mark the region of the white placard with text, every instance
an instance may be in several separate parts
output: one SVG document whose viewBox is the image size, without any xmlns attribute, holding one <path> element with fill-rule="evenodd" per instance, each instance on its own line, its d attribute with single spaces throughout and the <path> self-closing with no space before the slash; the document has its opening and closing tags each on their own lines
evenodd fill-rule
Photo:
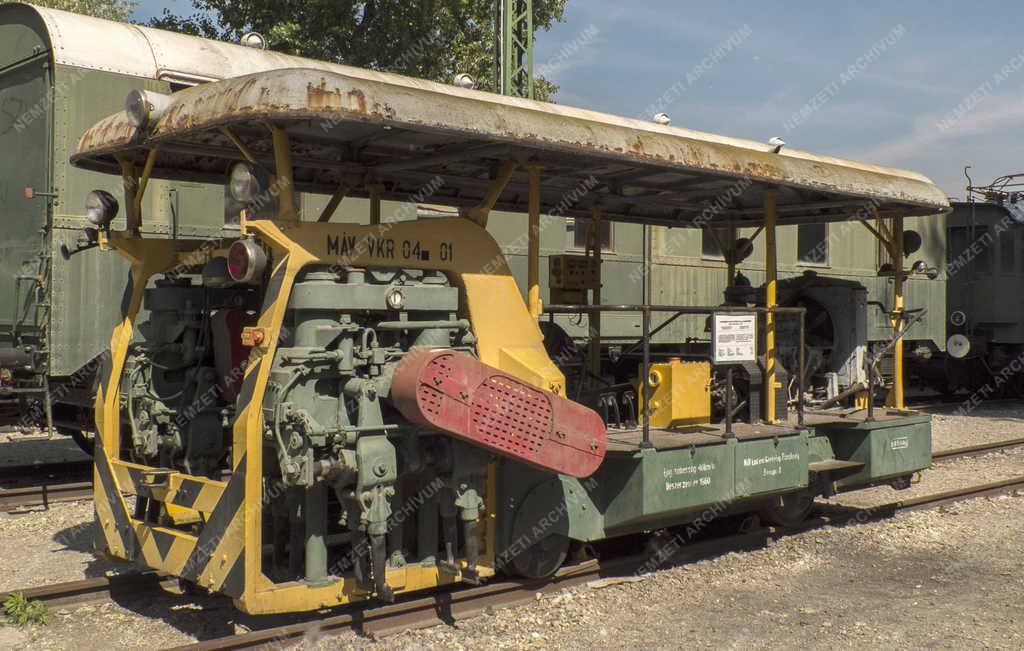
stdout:
<svg viewBox="0 0 1024 651">
<path fill-rule="evenodd" d="M 756 361 L 756 314 L 738 314 L 716 313 L 712 315 L 712 360 L 714 364 L 729 364 Z"/>
</svg>

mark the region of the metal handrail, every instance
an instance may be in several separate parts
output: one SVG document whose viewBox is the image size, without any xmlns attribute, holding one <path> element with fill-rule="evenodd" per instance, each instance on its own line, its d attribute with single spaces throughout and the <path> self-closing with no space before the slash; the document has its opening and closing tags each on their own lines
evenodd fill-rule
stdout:
<svg viewBox="0 0 1024 651">
<path fill-rule="evenodd" d="M 544 306 L 543 311 L 552 316 L 556 314 L 572 314 L 584 312 L 638 312 L 642 313 L 643 383 L 642 402 L 643 424 L 643 448 L 652 448 L 649 420 L 650 414 L 648 380 L 650 373 L 650 338 L 656 333 L 683 314 L 698 315 L 712 315 L 716 313 L 751 314 L 799 314 L 799 369 L 798 424 L 801 428 L 804 424 L 805 362 L 805 324 L 806 308 L 777 306 L 771 308 L 761 307 L 725 306 L 686 306 L 631 304 L 585 305 L 580 304 L 554 305 Z M 731 412 L 732 406 L 731 365 L 729 365 L 726 392 L 726 427 L 727 435 L 731 434 Z M 674 312 L 675 314 L 651 332 L 650 325 L 652 312 Z M 773 367 L 777 361 L 775 345 L 771 350 Z"/>
</svg>

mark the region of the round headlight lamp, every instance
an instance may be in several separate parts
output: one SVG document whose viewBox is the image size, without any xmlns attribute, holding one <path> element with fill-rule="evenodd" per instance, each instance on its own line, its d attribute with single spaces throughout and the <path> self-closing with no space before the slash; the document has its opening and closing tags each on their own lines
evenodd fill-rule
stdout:
<svg viewBox="0 0 1024 651">
<path fill-rule="evenodd" d="M 106 229 L 117 215 L 119 208 L 118 202 L 114 196 L 103 190 L 93 190 L 87 195 L 85 203 L 85 215 L 87 220 L 99 229 Z"/>
<path fill-rule="evenodd" d="M 253 239 L 243 239 L 233 243 L 229 249 L 227 259 L 228 272 L 231 278 L 237 282 L 246 283 L 253 283 L 261 277 L 266 267 L 267 259 L 265 251 Z"/>
<path fill-rule="evenodd" d="M 386 300 L 388 307 L 392 310 L 401 310 L 404 306 L 405 298 L 402 292 L 399 289 L 395 288 L 387 293 Z"/>
<path fill-rule="evenodd" d="M 256 166 L 243 161 L 232 166 L 229 173 L 228 184 L 229 193 L 236 202 L 247 204 L 252 203 L 268 188 L 268 178 L 266 172 Z"/>
<path fill-rule="evenodd" d="M 125 101 L 125 111 L 131 124 L 136 127 L 145 127 L 159 119 L 166 110 L 171 101 L 171 96 L 146 90 L 135 89 L 129 93 Z"/>
</svg>

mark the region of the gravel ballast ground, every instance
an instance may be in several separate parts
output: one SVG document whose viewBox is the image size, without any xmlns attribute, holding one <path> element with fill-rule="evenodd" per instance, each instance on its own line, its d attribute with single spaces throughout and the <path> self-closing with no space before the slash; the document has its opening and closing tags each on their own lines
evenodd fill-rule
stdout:
<svg viewBox="0 0 1024 651">
<path fill-rule="evenodd" d="M 407 633 L 377 641 L 347 635 L 308 641 L 305 646 L 319 648 L 481 649 L 486 648 L 711 648 L 806 646 L 817 648 L 890 648 L 894 646 L 1024 648 L 1023 559 L 1024 495 L 967 501 L 941 510 L 907 513 L 889 521 L 812 532 L 784 539 L 766 549 L 651 572 L 640 581 L 595 589 L 587 586 L 548 595 L 525 607 L 502 610 L 457 624 Z M 0 648 L 103 649 L 173 646 L 224 634 L 256 623 L 235 612 L 225 600 L 156 595 L 144 603 L 113 601 L 53 610 L 50 625 L 18 629 L 0 626 Z M 118 567 L 95 559 L 90 552 L 92 508 L 88 503 L 70 503 L 19 514 L 0 514 L 0 590 L 100 575 Z M 838 496 L 839 503 L 865 505 L 1018 475 L 1024 472 L 1024 450 L 1013 451 L 935 465 L 909 492 L 881 488 Z M 938 409 L 933 428 L 936 450 L 1024 436 L 1024 407 L 1001 405 L 982 406 L 966 417 Z"/>
</svg>

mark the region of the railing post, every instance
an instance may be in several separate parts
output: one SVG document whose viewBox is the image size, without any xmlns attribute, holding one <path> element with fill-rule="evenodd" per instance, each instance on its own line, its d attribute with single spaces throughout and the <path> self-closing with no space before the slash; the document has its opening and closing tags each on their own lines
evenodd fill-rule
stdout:
<svg viewBox="0 0 1024 651">
<path fill-rule="evenodd" d="M 775 337 L 775 318 L 774 309 L 777 305 L 777 256 L 776 243 L 777 199 L 775 191 L 769 190 L 764 193 L 764 219 L 766 256 L 765 265 L 765 367 L 765 419 L 770 425 L 776 421 L 775 397 L 776 393 L 776 360 Z"/>
<path fill-rule="evenodd" d="M 644 303 L 642 314 L 643 356 L 643 378 L 640 384 L 642 388 L 643 439 L 642 448 L 652 448 L 649 418 L 650 412 L 650 340 L 650 305 Z"/>
</svg>

